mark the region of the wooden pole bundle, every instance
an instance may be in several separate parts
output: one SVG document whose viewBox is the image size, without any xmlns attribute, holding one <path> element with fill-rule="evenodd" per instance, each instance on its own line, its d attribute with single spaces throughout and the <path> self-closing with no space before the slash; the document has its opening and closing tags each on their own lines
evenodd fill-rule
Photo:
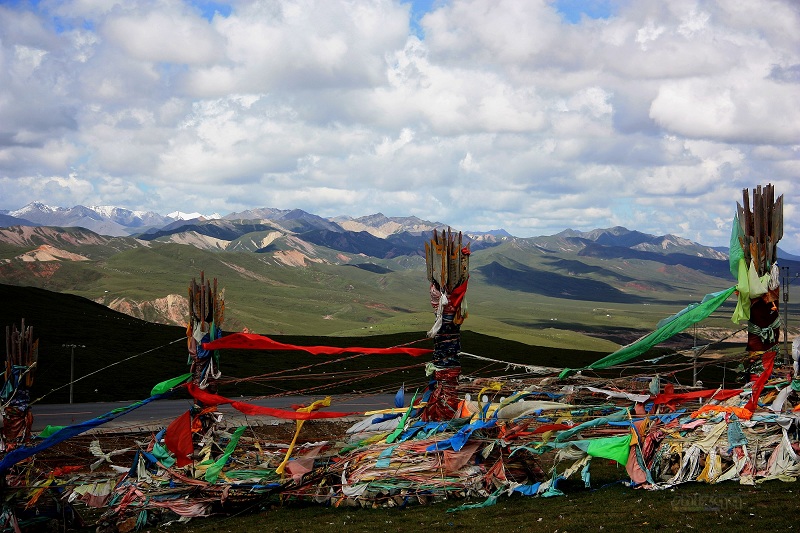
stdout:
<svg viewBox="0 0 800 533">
<path fill-rule="evenodd" d="M 763 353 L 774 350 L 779 340 L 782 327 L 779 312 L 779 297 L 780 287 L 777 269 L 777 246 L 783 235 L 783 195 L 776 197 L 772 184 L 752 188 L 752 198 L 748 189 L 743 189 L 743 203 L 737 205 L 739 243 L 741 247 L 743 260 L 749 271 L 747 280 L 738 280 L 748 286 L 749 300 L 749 310 L 747 310 L 748 330 L 747 351 L 751 354 L 750 361 L 751 373 L 759 373 L 763 367 Z"/>
<path fill-rule="evenodd" d="M 199 283 L 193 277 L 188 288 L 189 316 L 186 335 L 191 366 L 192 384 L 213 394 L 217 392 L 217 381 L 221 375 L 217 352 L 206 350 L 202 347 L 203 343 L 215 340 L 221 336 L 221 330 L 224 317 L 224 290 L 219 292 L 216 278 L 212 280 L 205 278 L 205 274 L 201 270 Z M 217 421 L 213 413 L 214 406 L 198 401 L 190 411 L 192 418 L 199 421 L 199 428 L 203 434 L 216 425 Z M 193 435 L 197 428 L 192 424 Z"/>
<path fill-rule="evenodd" d="M 777 245 L 783 235 L 783 194 L 775 199 L 773 186 L 768 184 L 753 189 L 752 208 L 748 189 L 743 189 L 743 205 L 737 203 L 738 216 L 741 232 L 740 242 L 744 255 L 745 261 L 749 266 L 752 261 L 760 277 L 768 272 L 777 259 Z"/>
<path fill-rule="evenodd" d="M 33 421 L 33 417 L 30 408 L 30 388 L 33 384 L 33 374 L 38 358 L 38 340 L 33 340 L 33 327 L 25 327 L 25 322 L 22 318 L 21 328 L 7 326 L 5 331 L 6 335 L 6 353 L 3 385 L 0 399 L 3 403 L 2 430 L 2 438 L 6 451 L 11 450 L 29 440 Z"/>
<path fill-rule="evenodd" d="M 216 278 L 212 280 L 206 278 L 201 270 L 199 283 L 193 278 L 188 286 L 189 309 L 189 320 L 187 328 L 187 338 L 189 353 L 191 360 L 192 379 L 195 384 L 204 389 L 208 389 L 212 392 L 216 390 L 216 380 L 220 375 L 218 367 L 217 354 L 202 349 L 202 343 L 211 341 L 221 336 L 222 323 L 224 318 L 224 291 L 219 292 Z"/>
<path fill-rule="evenodd" d="M 38 340 L 33 341 L 33 328 L 30 326 L 26 328 L 24 317 L 21 322 L 21 329 L 17 329 L 15 324 L 12 330 L 11 326 L 6 326 L 6 360 L 4 376 L 5 381 L 11 380 L 14 366 L 31 368 L 38 359 Z M 25 374 L 25 386 L 28 387 L 32 386 L 33 380 L 33 371 L 31 370 Z"/>
<path fill-rule="evenodd" d="M 202 331 L 207 331 L 211 323 L 214 323 L 217 328 L 221 328 L 224 317 L 224 295 L 218 291 L 217 279 L 209 280 L 205 279 L 204 272 L 201 271 L 199 285 L 194 277 L 191 281 L 188 290 L 190 321 L 191 326 L 196 327 L 199 325 Z"/>
<path fill-rule="evenodd" d="M 437 288 L 449 294 L 468 278 L 469 264 L 469 244 L 464 248 L 463 243 L 463 237 L 461 231 L 455 236 L 449 228 L 439 234 L 437 230 L 433 230 L 433 238 L 425 244 L 427 271 L 427 276 L 430 282 L 436 284 Z"/>
</svg>

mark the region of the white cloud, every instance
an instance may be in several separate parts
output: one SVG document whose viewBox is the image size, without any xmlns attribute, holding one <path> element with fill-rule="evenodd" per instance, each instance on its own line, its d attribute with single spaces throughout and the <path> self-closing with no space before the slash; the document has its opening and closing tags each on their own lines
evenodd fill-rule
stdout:
<svg viewBox="0 0 800 533">
<path fill-rule="evenodd" d="M 102 24 L 101 33 L 108 44 L 117 46 L 127 55 L 138 60 L 155 63 L 173 63 L 191 65 L 203 65 L 222 59 L 222 48 L 225 43 L 224 39 L 207 24 L 205 19 L 184 12 L 159 10 L 112 17 Z"/>
<path fill-rule="evenodd" d="M 786 199 L 784 248 L 800 252 L 800 227 L 788 216 L 800 201 L 795 185 L 800 168 L 800 48 L 797 44 L 800 11 L 792 0 L 755 0 L 748 2 L 698 2 L 694 0 L 614 2 L 610 17 L 567 23 L 547 0 L 454 0 L 435 4 L 420 20 L 421 35 L 412 34 L 410 4 L 395 0 L 291 0 L 230 2 L 230 13 L 206 18 L 192 3 L 179 0 L 120 2 L 73 0 L 0 8 L 0 209 L 15 209 L 37 198 L 52 204 L 117 204 L 136 209 L 224 212 L 259 207 L 301 208 L 324 215 L 411 214 L 469 229 L 504 228 L 522 236 L 621 225 L 654 233 L 675 233 L 713 245 L 726 245 L 729 221 L 742 189 L 772 181 Z"/>
<path fill-rule="evenodd" d="M 225 58 L 218 63 L 188 72 L 184 80 L 186 92 L 198 97 L 219 96 L 229 91 L 258 93 L 276 90 L 371 87 L 384 81 L 385 56 L 404 43 L 408 33 L 407 8 L 391 1 L 355 2 L 310 2 L 301 0 L 268 4 L 245 2 L 237 5 L 237 13 L 213 23 L 214 29 L 225 42 Z"/>
<path fill-rule="evenodd" d="M 694 138 L 712 138 L 734 142 L 753 144 L 771 143 L 782 144 L 794 144 L 800 137 L 800 93 L 796 85 L 778 83 L 763 79 L 767 73 L 735 73 L 729 79 L 711 80 L 683 80 L 664 84 L 651 105 L 651 117 L 663 127 L 675 133 Z M 752 76 L 761 75 L 761 79 L 753 80 Z"/>
<path fill-rule="evenodd" d="M 637 30 L 635 40 L 642 51 L 647 51 L 651 44 L 656 42 L 662 34 L 666 31 L 664 26 L 657 25 L 653 20 L 648 20 L 645 25 Z"/>
</svg>

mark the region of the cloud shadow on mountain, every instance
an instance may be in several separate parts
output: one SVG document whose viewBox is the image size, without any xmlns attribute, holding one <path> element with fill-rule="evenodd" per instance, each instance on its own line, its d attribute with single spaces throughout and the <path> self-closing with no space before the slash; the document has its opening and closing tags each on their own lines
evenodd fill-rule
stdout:
<svg viewBox="0 0 800 533">
<path fill-rule="evenodd" d="M 603 282 L 591 279 L 574 276 L 569 276 L 537 269 L 518 264 L 513 268 L 506 267 L 496 261 L 476 269 L 484 278 L 486 283 L 509 290 L 531 293 L 554 298 L 588 301 L 598 301 L 618 303 L 640 303 L 646 300 L 638 296 L 625 293 Z"/>
</svg>

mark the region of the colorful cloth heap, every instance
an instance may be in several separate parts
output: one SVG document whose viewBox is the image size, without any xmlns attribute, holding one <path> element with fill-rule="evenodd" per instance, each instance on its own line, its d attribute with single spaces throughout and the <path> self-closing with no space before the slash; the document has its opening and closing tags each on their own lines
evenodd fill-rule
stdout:
<svg viewBox="0 0 800 533">
<path fill-rule="evenodd" d="M 291 441 L 274 442 L 243 426 L 228 428 L 219 424 L 196 436 L 199 441 L 184 451 L 172 442 L 167 429 L 113 450 L 102 435 L 93 438 L 85 464 L 75 464 L 58 476 L 30 471 L 40 464 L 23 460 L 48 446 L 100 424 L 103 418 L 63 429 L 25 454 L 7 454 L 2 469 L 15 473 L 7 479 L 39 479 L 33 492 L 24 488 L 28 503 L 44 490 L 59 490 L 66 502 L 105 509 L 103 519 L 122 528 L 211 515 L 248 504 L 291 499 L 341 506 L 398 506 L 457 498 L 465 500 L 450 511 L 490 505 L 511 494 L 546 497 L 561 495 L 566 488 L 562 480 L 579 477 L 581 487 L 592 485 L 591 466 L 597 460 L 618 462 L 622 480 L 636 488 L 659 490 L 692 481 L 711 483 L 734 480 L 747 485 L 772 480 L 794 481 L 800 472 L 798 453 L 798 413 L 800 382 L 787 381 L 775 367 L 775 352 L 768 352 L 761 358 L 765 370 L 742 388 L 677 390 L 669 383 L 623 380 L 575 375 L 558 381 L 555 375 L 525 379 L 463 379 L 457 389 L 458 402 L 450 420 L 430 420 L 421 416 L 425 406 L 414 397 L 407 403 L 401 388 L 390 411 L 403 410 L 398 418 L 327 410 L 328 399 L 287 410 L 266 408 L 208 392 L 192 383 L 182 385 L 185 375 L 153 389 L 165 394 L 186 389 L 195 400 L 209 406 L 228 404 L 249 417 L 268 416 L 298 422 Z M 327 431 L 324 441 L 302 437 L 311 424 L 355 416 L 348 430 Z M 173 422 L 191 438 L 192 417 L 183 415 Z M 140 402 L 112 414 L 118 416 L 144 403 Z"/>
<path fill-rule="evenodd" d="M 602 459 L 618 463 L 627 483 L 636 488 L 659 490 L 691 482 L 717 483 L 728 480 L 750 485 L 771 480 L 794 481 L 800 472 L 797 433 L 797 385 L 772 375 L 771 369 L 742 389 L 712 389 L 681 392 L 624 392 L 607 380 L 606 387 L 586 385 L 586 378 L 563 381 L 550 390 L 566 392 L 556 401 L 538 399 L 549 386 L 546 378 L 531 379 L 524 390 L 511 390 L 502 379 L 483 385 L 477 400 L 461 399 L 455 417 L 446 421 L 430 421 L 414 415 L 388 421 L 368 414 L 335 439 L 277 444 L 259 439 L 240 427 L 231 433 L 220 429 L 191 464 L 178 468 L 159 434 L 138 453 L 128 475 L 114 490 L 107 505 L 109 517 L 125 518 L 146 511 L 152 513 L 167 509 L 180 516 L 205 516 L 216 510 L 227 497 L 233 502 L 280 496 L 337 506 L 398 506 L 457 498 L 473 500 L 448 509 L 452 511 L 491 505 L 504 495 L 557 496 L 564 492 L 560 481 L 578 476 L 584 486 L 591 486 L 591 462 Z M 340 413 L 312 411 L 286 413 L 307 420 Z M 214 460 L 211 448 L 223 449 L 226 454 Z M 418 410 L 413 399 L 406 413 Z M 774 355 L 767 353 L 764 367 Z M 188 499 L 175 496 L 192 492 Z M 219 403 L 234 401 L 216 398 Z"/>
<path fill-rule="evenodd" d="M 611 459 L 624 467 L 632 487 L 659 490 L 691 481 L 714 483 L 729 480 L 747 485 L 772 480 L 794 481 L 800 472 L 798 415 L 792 404 L 800 402 L 800 384 L 772 375 L 775 352 L 764 354 L 764 372 L 743 389 L 713 389 L 682 392 L 634 393 L 585 385 L 586 377 L 559 383 L 560 390 L 569 392 L 558 401 L 534 400 L 533 390 L 542 391 L 548 378 L 529 381 L 529 390 L 511 391 L 503 381 L 492 397 L 506 396 L 505 400 L 489 403 L 463 401 L 457 418 L 444 422 L 427 422 L 421 419 L 408 419 L 394 442 L 388 436 L 398 434 L 385 422 L 370 424 L 369 417 L 351 429 L 353 448 L 344 456 L 340 488 L 329 487 L 329 501 L 373 505 L 398 492 L 407 497 L 443 498 L 447 495 L 487 498 L 479 506 L 492 505 L 499 495 L 517 492 L 528 495 L 550 496 L 561 494 L 556 482 L 579 473 L 586 486 L 590 486 L 590 467 L 592 459 Z"/>
</svg>

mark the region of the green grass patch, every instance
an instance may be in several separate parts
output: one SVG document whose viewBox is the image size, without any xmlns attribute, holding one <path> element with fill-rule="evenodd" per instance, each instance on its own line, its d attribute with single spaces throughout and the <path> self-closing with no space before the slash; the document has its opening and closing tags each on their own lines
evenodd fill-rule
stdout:
<svg viewBox="0 0 800 533">
<path fill-rule="evenodd" d="M 691 483 L 664 490 L 652 491 L 632 489 L 620 483 L 626 478 L 624 469 L 608 462 L 595 460 L 592 465 L 592 487 L 587 489 L 580 483 L 563 484 L 565 496 L 546 498 L 534 498 L 517 495 L 501 496 L 494 506 L 456 512 L 447 511 L 465 502 L 461 500 L 444 501 L 429 505 L 411 503 L 402 508 L 367 508 L 335 507 L 289 502 L 269 501 L 244 509 L 237 515 L 194 520 L 186 525 L 173 526 L 174 530 L 195 533 L 226 531 L 312 532 L 437 531 L 552 531 L 567 532 L 648 530 L 675 531 L 698 531 L 791 530 L 796 526 L 792 511 L 799 489 L 795 484 L 772 481 L 754 486 L 743 486 L 733 482 L 712 485 Z"/>
</svg>

